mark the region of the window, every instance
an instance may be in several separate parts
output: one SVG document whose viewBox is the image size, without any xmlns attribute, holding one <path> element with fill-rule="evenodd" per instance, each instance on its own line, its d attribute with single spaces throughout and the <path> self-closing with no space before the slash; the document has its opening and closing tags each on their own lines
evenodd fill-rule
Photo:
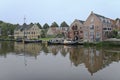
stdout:
<svg viewBox="0 0 120 80">
<path fill-rule="evenodd" d="M 90 32 L 90 36 L 93 36 L 94 34 L 94 32 Z"/>
<path fill-rule="evenodd" d="M 80 33 L 83 33 L 83 31 L 80 31 Z"/>
<path fill-rule="evenodd" d="M 91 19 L 91 23 L 95 22 L 94 21 L 94 17 L 92 18 Z"/>
<path fill-rule="evenodd" d="M 111 30 L 111 28 L 108 28 L 108 30 Z"/>
<path fill-rule="evenodd" d="M 94 25 L 92 25 L 91 24 L 90 29 L 94 29 Z"/>
<path fill-rule="evenodd" d="M 103 28 L 103 30 L 107 30 L 107 28 Z"/>
<path fill-rule="evenodd" d="M 77 26 L 75 26 L 74 30 L 77 30 Z"/>
<path fill-rule="evenodd" d="M 99 36 L 100 38 L 100 33 L 98 31 L 96 34 L 97 39 Z"/>
<path fill-rule="evenodd" d="M 93 40 L 94 38 L 94 32 L 90 32 L 90 39 Z"/>
<path fill-rule="evenodd" d="M 109 32 L 107 30 L 105 33 L 105 36 L 108 36 Z"/>
<path fill-rule="evenodd" d="M 72 30 L 77 30 L 77 26 L 72 26 Z"/>
<path fill-rule="evenodd" d="M 78 35 L 79 33 L 78 32 L 74 32 L 74 35 Z"/>
</svg>

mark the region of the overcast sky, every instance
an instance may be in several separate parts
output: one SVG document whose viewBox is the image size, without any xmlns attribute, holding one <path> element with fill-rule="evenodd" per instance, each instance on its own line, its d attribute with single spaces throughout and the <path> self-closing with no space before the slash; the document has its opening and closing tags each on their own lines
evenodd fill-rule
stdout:
<svg viewBox="0 0 120 80">
<path fill-rule="evenodd" d="M 91 12 L 92 10 L 95 13 L 100 14 L 107 17 L 114 19 L 118 17 L 120 17 L 120 0 L 0 0 L 0 20 L 7 22 L 16 24 L 17 23 L 21 24 L 25 21 L 23 19 L 25 15 L 26 17 L 26 23 L 34 22 L 32 23 L 38 22 L 43 25 L 45 23 L 49 23 L 47 24 L 51 25 L 51 23 L 55 21 L 59 24 L 63 21 L 65 21 L 69 24 L 73 22 L 74 20 L 75 19 L 86 20 L 89 15 Z"/>
</svg>

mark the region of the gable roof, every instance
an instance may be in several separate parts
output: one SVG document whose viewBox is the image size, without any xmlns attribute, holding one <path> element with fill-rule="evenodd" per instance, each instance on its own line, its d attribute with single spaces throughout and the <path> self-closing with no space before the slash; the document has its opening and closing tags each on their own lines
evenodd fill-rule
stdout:
<svg viewBox="0 0 120 80">
<path fill-rule="evenodd" d="M 36 24 L 32 25 L 28 25 L 25 23 L 22 25 L 17 26 L 15 30 L 17 31 L 18 30 L 23 31 L 24 30 L 28 30 L 34 26 Z"/>
<path fill-rule="evenodd" d="M 107 17 L 94 13 L 94 15 L 97 15 L 95 16 L 105 18 Z"/>
<path fill-rule="evenodd" d="M 76 22 L 80 22 L 82 24 L 86 21 L 75 19 L 73 23 Z"/>
<path fill-rule="evenodd" d="M 114 20 L 106 17 L 92 12 L 91 14 L 93 14 L 97 16 L 100 20 L 101 22 L 106 23 L 111 23 L 112 24 Z"/>
<path fill-rule="evenodd" d="M 24 23 L 23 25 L 20 25 L 15 28 L 15 30 L 21 30 L 22 31 L 28 28 L 30 26 Z"/>
<path fill-rule="evenodd" d="M 86 21 L 79 20 L 79 22 L 83 23 L 82 24 Z"/>
</svg>

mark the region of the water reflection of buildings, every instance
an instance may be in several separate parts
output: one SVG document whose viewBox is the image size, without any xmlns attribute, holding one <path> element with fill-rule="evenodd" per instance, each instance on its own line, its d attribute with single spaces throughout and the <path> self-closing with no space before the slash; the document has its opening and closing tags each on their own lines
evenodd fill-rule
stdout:
<svg viewBox="0 0 120 80">
<path fill-rule="evenodd" d="M 53 46 L 55 45 L 49 45 L 51 46 L 47 46 L 47 47 L 49 51 L 49 53 L 53 53 L 51 54 L 56 55 L 59 53 L 61 53 L 61 55 L 65 57 L 68 52 L 68 49 L 69 47 L 61 45 Z"/>
<path fill-rule="evenodd" d="M 77 66 L 82 63 L 83 63 L 84 54 L 83 51 L 84 48 L 80 46 L 78 47 L 73 47 L 69 48 L 70 59 L 72 63 L 76 66 Z"/>
<path fill-rule="evenodd" d="M 91 74 L 92 75 L 98 71 L 101 70 L 106 67 L 113 62 L 117 62 L 120 61 L 120 53 L 114 52 L 116 53 L 110 52 L 111 50 L 116 51 L 120 50 L 120 48 L 115 47 L 113 48 L 104 48 L 106 47 L 102 48 L 91 47 L 75 46 L 71 46 L 55 45 L 57 46 L 53 45 L 48 46 L 43 44 L 44 45 L 40 44 L 25 44 L 21 43 L 7 42 L 4 42 L 0 43 L 0 56 L 2 56 L 6 57 L 7 54 L 11 53 L 17 55 L 21 55 L 30 57 L 32 56 L 36 58 L 41 52 L 41 51 L 45 54 L 51 54 L 55 56 L 59 54 L 60 54 L 64 57 L 68 57 L 69 56 L 70 61 L 74 66 L 79 67 L 80 64 L 84 64 L 87 69 Z"/>
<path fill-rule="evenodd" d="M 69 50 L 70 52 L 69 51 L 70 55 L 70 59 L 71 61 L 76 67 L 80 64 L 84 63 L 84 64 L 88 70 L 91 74 L 92 76 L 93 74 L 94 73 L 104 68 L 110 64 L 115 61 L 119 61 L 120 59 L 120 53 L 109 53 L 104 50 L 106 49 L 96 49 L 96 47 L 90 47 L 84 48 L 86 47 L 74 48 L 74 47 Z"/>
<path fill-rule="evenodd" d="M 101 69 L 103 65 L 103 57 L 102 50 L 98 50 L 94 47 L 89 48 L 91 47 L 87 48 L 85 48 L 84 51 L 84 63 L 86 67 L 87 69 L 88 67 L 88 71 L 92 74 L 91 75 Z"/>
<path fill-rule="evenodd" d="M 113 62 L 118 62 L 120 59 L 120 53 L 114 53 L 106 52 L 106 48 L 101 48 L 91 47 L 75 46 L 67 46 L 59 45 L 59 46 L 52 45 L 47 47 L 49 52 L 50 53 L 54 55 L 57 55 L 59 53 L 63 56 L 65 57 L 68 53 L 69 54 L 69 58 L 72 64 L 77 67 L 81 64 L 83 63 L 88 70 L 91 74 L 92 75 L 98 71 L 101 70 L 106 67 Z M 116 50 L 120 50 L 120 48 L 115 48 Z M 112 48 L 108 48 L 107 50 L 111 49 Z"/>
<path fill-rule="evenodd" d="M 25 53 L 26 56 L 32 56 L 37 57 L 39 54 L 42 46 L 39 44 L 31 44 L 33 43 L 29 44 L 19 43 L 15 43 L 14 48 L 15 46 L 15 50 L 14 50 L 16 53 L 17 54 Z"/>
</svg>

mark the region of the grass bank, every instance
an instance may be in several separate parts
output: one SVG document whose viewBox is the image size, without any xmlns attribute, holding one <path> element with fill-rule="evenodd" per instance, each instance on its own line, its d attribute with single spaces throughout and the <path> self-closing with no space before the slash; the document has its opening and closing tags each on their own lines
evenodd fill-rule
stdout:
<svg viewBox="0 0 120 80">
<path fill-rule="evenodd" d="M 48 41 L 52 39 L 53 38 L 40 38 L 40 40 L 44 41 Z"/>
</svg>

